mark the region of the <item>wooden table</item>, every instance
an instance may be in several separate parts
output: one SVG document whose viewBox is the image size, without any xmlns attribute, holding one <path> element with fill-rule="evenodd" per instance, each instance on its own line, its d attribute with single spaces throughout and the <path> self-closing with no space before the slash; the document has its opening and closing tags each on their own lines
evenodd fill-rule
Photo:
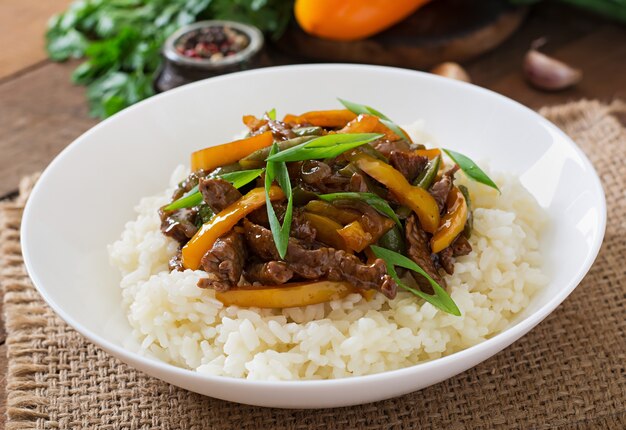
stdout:
<svg viewBox="0 0 626 430">
<path fill-rule="evenodd" d="M 0 45 L 3 51 L 0 57 L 0 168 L 0 199 L 15 195 L 20 177 L 43 169 L 59 151 L 98 121 L 89 117 L 83 88 L 70 85 L 70 75 L 77 63 L 58 64 L 48 61 L 43 50 L 43 37 L 45 22 L 52 13 L 63 9 L 70 0 L 4 0 L 0 5 Z M 534 7 L 520 31 L 496 50 L 464 65 L 476 84 L 499 92 L 533 108 L 584 98 L 607 100 L 626 97 L 626 27 L 563 5 L 546 3 Z M 530 88 L 524 81 L 520 71 L 520 63 L 532 40 L 544 36 L 549 40 L 543 51 L 584 70 L 584 80 L 576 87 L 559 93 L 545 93 Z M 4 326 L 0 320 L 0 385 L 4 385 L 7 367 Z M 270 47 L 267 53 L 267 63 L 272 64 L 296 63 L 304 60 L 286 57 Z M 4 389 L 0 386 L 0 427 L 4 427 Z"/>
</svg>

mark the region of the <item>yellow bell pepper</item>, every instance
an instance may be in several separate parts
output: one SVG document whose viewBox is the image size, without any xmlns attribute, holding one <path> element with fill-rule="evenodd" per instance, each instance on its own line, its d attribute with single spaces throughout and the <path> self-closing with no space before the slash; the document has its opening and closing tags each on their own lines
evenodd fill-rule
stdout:
<svg viewBox="0 0 626 430">
<path fill-rule="evenodd" d="M 414 150 L 415 154 L 426 157 L 430 160 L 431 160 L 438 156 L 441 156 L 442 154 L 441 150 L 438 148 L 433 148 L 429 149 L 420 149 Z"/>
<path fill-rule="evenodd" d="M 333 0 L 296 0 L 294 7 L 294 12 L 296 19 L 303 30 L 312 35 L 323 38 L 334 40 L 348 41 L 362 39 L 382 31 L 407 17 L 420 7 L 428 2 L 428 0 L 343 0 L 339 1 Z"/>
<path fill-rule="evenodd" d="M 202 169 L 209 171 L 224 165 L 234 163 L 259 149 L 269 146 L 273 143 L 272 132 L 268 131 L 261 134 L 224 144 L 210 147 L 191 153 L 191 168 L 193 172 Z"/>
<path fill-rule="evenodd" d="M 430 241 L 432 252 L 437 253 L 448 247 L 458 235 L 462 233 L 466 223 L 468 210 L 467 203 L 462 193 L 457 187 L 453 187 L 447 197 L 447 212 L 443 217 L 439 226 Z"/>
<path fill-rule="evenodd" d="M 337 128 L 344 127 L 349 122 L 356 118 L 356 114 L 346 109 L 342 109 L 340 110 L 333 110 L 311 111 L 297 116 L 289 114 L 284 117 L 283 122 L 299 124 L 308 123 L 312 125 L 327 128 Z"/>
<path fill-rule="evenodd" d="M 425 190 L 419 187 L 412 186 L 401 173 L 388 164 L 371 156 L 361 152 L 352 155 L 351 160 L 356 166 L 391 190 L 396 198 L 404 205 L 408 207 L 417 214 L 421 225 L 424 230 L 430 233 L 434 233 L 439 225 L 439 210 L 436 202 L 432 196 Z"/>
<path fill-rule="evenodd" d="M 286 308 L 304 306 L 321 303 L 342 298 L 357 291 L 349 282 L 336 282 L 323 280 L 306 283 L 291 283 L 279 286 L 270 286 L 251 289 L 245 288 L 234 288 L 224 292 L 216 292 L 216 298 L 226 306 L 231 306 L 269 308 Z"/>
<path fill-rule="evenodd" d="M 349 250 L 343 238 L 337 233 L 343 226 L 335 221 L 325 216 L 304 211 L 303 216 L 316 230 L 316 238 L 334 248 L 348 251 Z"/>
<path fill-rule="evenodd" d="M 338 208 L 332 204 L 322 200 L 312 200 L 304 206 L 304 210 L 308 212 L 328 217 L 337 222 L 343 225 L 348 224 L 360 218 L 361 214 L 356 211 L 348 209 L 342 209 Z"/>
<path fill-rule="evenodd" d="M 189 269 L 196 270 L 200 268 L 201 259 L 204 255 L 213 245 L 217 239 L 229 231 L 242 219 L 250 213 L 266 204 L 264 188 L 255 188 L 213 217 L 210 221 L 203 225 L 182 249 L 182 263 L 185 269 Z M 274 201 L 284 199 L 284 193 L 278 186 L 271 186 L 269 195 L 271 200 Z"/>
</svg>

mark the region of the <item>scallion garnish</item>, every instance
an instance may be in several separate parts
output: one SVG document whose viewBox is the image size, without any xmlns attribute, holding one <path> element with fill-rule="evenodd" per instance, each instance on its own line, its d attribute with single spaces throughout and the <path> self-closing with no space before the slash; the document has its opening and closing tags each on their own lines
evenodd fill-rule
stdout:
<svg viewBox="0 0 626 430">
<path fill-rule="evenodd" d="M 270 120 L 276 120 L 276 109 L 274 108 L 266 112 L 267 115 Z"/>
<path fill-rule="evenodd" d="M 364 202 L 375 209 L 375 210 L 393 220 L 402 231 L 402 224 L 394 211 L 385 200 L 373 193 L 361 192 L 339 192 L 337 193 L 323 194 L 318 196 L 321 199 L 330 202 L 340 199 L 346 199 L 359 200 Z"/>
<path fill-rule="evenodd" d="M 370 133 L 357 133 L 351 134 L 347 133 L 345 134 L 330 134 L 316 138 L 304 143 L 274 154 L 270 154 L 266 161 L 279 162 L 288 162 L 318 159 L 334 158 L 349 150 L 365 144 L 384 136 L 382 134 Z"/>
<path fill-rule="evenodd" d="M 385 115 L 379 111 L 369 106 L 364 105 L 352 102 L 338 98 L 339 102 L 343 104 L 347 109 L 358 115 L 363 114 L 373 115 L 379 118 L 381 123 L 382 123 L 396 134 L 402 138 L 410 141 L 409 137 L 406 134 L 399 126 L 392 121 Z"/>
<path fill-rule="evenodd" d="M 238 189 L 247 184 L 258 177 L 266 169 L 253 169 L 251 170 L 245 170 L 221 174 L 217 176 L 229 182 L 231 182 L 234 187 Z M 199 191 L 197 185 L 182 197 L 166 206 L 164 210 L 169 211 L 186 208 L 194 207 L 200 204 L 203 200 L 202 195 Z"/>
<path fill-rule="evenodd" d="M 266 203 L 269 222 L 276 247 L 281 258 L 285 257 L 287 250 L 292 220 L 293 202 L 292 190 L 287 168 L 284 161 L 269 161 L 269 159 L 280 151 L 275 141 L 272 146 L 266 167 L 265 182 Z M 269 191 L 271 186 L 275 179 L 288 200 L 287 207 L 284 217 L 282 227 L 270 200 Z"/>
<path fill-rule="evenodd" d="M 420 267 L 414 262 L 408 258 L 396 252 L 371 244 L 370 248 L 374 254 L 385 262 L 389 275 L 395 280 L 400 287 L 425 300 L 441 310 L 456 316 L 461 316 L 461 313 L 456 304 L 444 289 L 435 281 Z M 433 288 L 435 295 L 430 295 L 410 287 L 403 283 L 400 279 L 396 271 L 394 266 L 402 267 L 416 272 L 426 278 Z"/>
<path fill-rule="evenodd" d="M 478 165 L 468 157 L 460 153 L 447 149 L 441 149 L 451 158 L 470 179 L 488 186 L 500 191 L 498 187 Z"/>
</svg>

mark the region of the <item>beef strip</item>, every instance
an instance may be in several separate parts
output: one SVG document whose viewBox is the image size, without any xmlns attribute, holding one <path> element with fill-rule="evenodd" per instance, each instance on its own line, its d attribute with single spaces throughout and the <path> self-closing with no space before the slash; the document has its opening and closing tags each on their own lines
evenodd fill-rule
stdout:
<svg viewBox="0 0 626 430">
<path fill-rule="evenodd" d="M 204 200 L 214 213 L 218 213 L 242 197 L 241 193 L 228 182 L 219 178 L 202 178 L 199 182 L 199 190 L 202 194 Z"/>
<path fill-rule="evenodd" d="M 469 254 L 472 250 L 471 244 L 469 242 L 466 237 L 461 234 L 455 240 L 451 245 L 450 248 L 452 248 L 453 254 L 454 257 L 463 256 Z"/>
<path fill-rule="evenodd" d="M 454 166 L 444 173 L 441 178 L 430 187 L 429 192 L 434 198 L 438 205 L 441 214 L 445 210 L 447 197 L 452 187 L 455 173 L 459 168 L 456 164 Z"/>
<path fill-rule="evenodd" d="M 263 285 L 277 285 L 284 284 L 292 278 L 294 274 L 292 270 L 288 267 L 287 263 L 280 261 L 270 261 L 268 262 L 258 262 L 249 264 L 245 271 L 245 275 L 244 275 L 249 282 L 257 282 Z"/>
<path fill-rule="evenodd" d="M 470 253 L 472 249 L 471 245 L 468 241 L 463 235 L 459 235 L 452 243 L 452 244 L 438 253 L 439 258 L 439 262 L 444 270 L 450 275 L 454 274 L 454 269 L 455 257 L 466 255 Z"/>
<path fill-rule="evenodd" d="M 403 151 L 395 150 L 391 152 L 389 159 L 390 164 L 397 170 L 401 172 L 411 184 L 423 170 L 428 162 L 428 158 L 423 156 L 418 155 L 414 152 L 410 151 Z"/>
<path fill-rule="evenodd" d="M 288 268 L 300 277 L 306 279 L 313 279 L 326 278 L 332 281 L 348 281 L 358 288 L 367 289 L 377 289 L 390 298 L 395 298 L 397 286 L 394 280 L 388 275 L 383 260 L 377 259 L 370 265 L 363 264 L 359 258 L 344 251 L 326 247 L 322 247 L 315 249 L 307 249 L 300 240 L 290 237 L 285 260 Z M 252 223 L 245 218 L 243 226 L 249 250 L 265 261 L 281 260 L 274 243 L 271 231 L 261 226 Z"/>
<path fill-rule="evenodd" d="M 160 227 L 163 234 L 176 240 L 182 244 L 186 243 L 198 230 L 196 223 L 198 211 L 194 208 L 188 209 L 180 209 L 171 211 L 167 211 L 163 208 L 159 209 L 159 214 L 161 221 L 161 225 Z"/>
<path fill-rule="evenodd" d="M 197 185 L 198 185 L 199 179 L 205 177 L 209 172 L 200 169 L 197 171 L 193 172 L 184 180 L 179 183 L 172 197 L 173 201 L 178 199 L 188 192 Z"/>
<path fill-rule="evenodd" d="M 305 243 L 309 244 L 315 241 L 317 230 L 303 217 L 303 211 L 299 208 L 294 208 L 293 211 L 291 230 L 290 235 L 304 241 Z M 270 228 L 268 216 L 266 207 L 262 207 L 250 213 L 247 217 L 250 221 L 263 227 Z M 274 202 L 273 207 L 278 219 L 282 223 L 284 220 L 284 215 L 286 211 L 286 204 L 283 202 Z"/>
<path fill-rule="evenodd" d="M 208 273 L 214 275 L 204 280 L 197 285 L 202 288 L 211 287 L 218 291 L 225 291 L 234 286 L 236 286 L 242 274 L 247 252 L 242 234 L 235 231 L 231 231 L 217 239 L 212 247 L 203 257 L 201 261 L 202 268 Z"/>
<path fill-rule="evenodd" d="M 254 130 L 249 135 L 256 135 L 261 134 L 267 131 L 271 131 L 274 139 L 275 140 L 279 141 L 291 139 L 297 137 L 295 133 L 292 131 L 293 125 L 291 124 L 276 120 L 268 120 L 267 122 Z"/>
<path fill-rule="evenodd" d="M 407 246 L 407 255 L 439 284 L 443 288 L 447 287 L 445 281 L 438 272 L 431 256 L 431 250 L 429 244 L 429 239 L 427 234 L 421 227 L 414 213 L 406 219 L 405 231 Z M 432 288 L 426 278 L 416 275 L 415 279 L 423 290 L 428 293 L 432 293 Z"/>
<path fill-rule="evenodd" d="M 392 141 L 380 139 L 381 140 L 377 140 L 370 144 L 372 147 L 386 157 L 389 158 L 393 151 L 407 151 L 411 148 L 408 142 L 404 140 Z"/>
<path fill-rule="evenodd" d="M 349 187 L 351 192 L 369 192 L 367 184 L 364 177 L 361 173 L 355 172 L 350 178 L 350 182 Z"/>
<path fill-rule="evenodd" d="M 450 275 L 454 274 L 454 258 L 453 251 L 451 247 L 447 247 L 438 253 L 439 263 L 446 273 Z"/>
</svg>

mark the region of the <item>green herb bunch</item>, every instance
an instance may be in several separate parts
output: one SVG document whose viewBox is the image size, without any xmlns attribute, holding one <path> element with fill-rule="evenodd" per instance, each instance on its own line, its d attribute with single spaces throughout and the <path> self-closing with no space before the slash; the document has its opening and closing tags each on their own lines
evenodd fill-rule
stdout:
<svg viewBox="0 0 626 430">
<path fill-rule="evenodd" d="M 78 0 L 71 4 L 65 12 L 52 18 L 46 36 L 48 54 L 53 61 L 64 61 L 71 58 L 87 58 L 73 73 L 72 78 L 74 83 L 86 86 L 91 115 L 104 118 L 154 94 L 153 79 L 161 63 L 161 47 L 166 38 L 181 26 L 204 19 L 226 19 L 252 24 L 274 37 L 279 37 L 290 20 L 293 0 Z"/>
</svg>

